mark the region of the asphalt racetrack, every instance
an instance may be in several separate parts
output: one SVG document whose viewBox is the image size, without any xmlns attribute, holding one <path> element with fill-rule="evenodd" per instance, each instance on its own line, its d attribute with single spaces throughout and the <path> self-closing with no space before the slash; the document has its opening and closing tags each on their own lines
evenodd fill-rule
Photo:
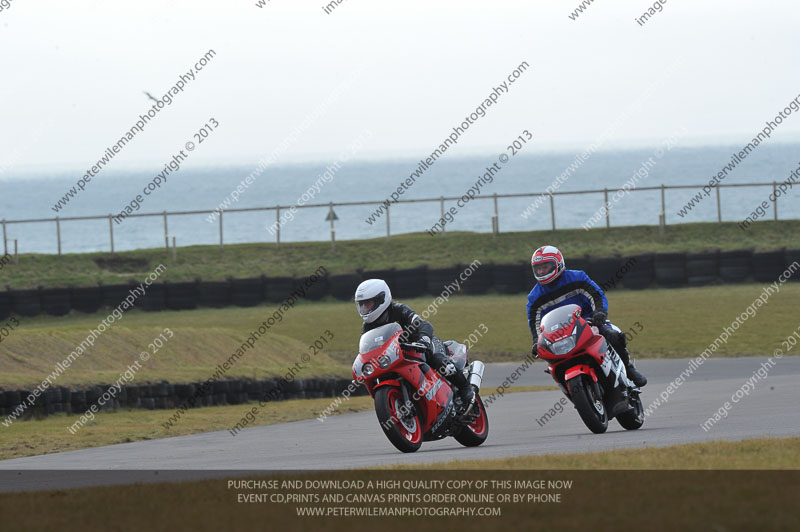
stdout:
<svg viewBox="0 0 800 532">
<path fill-rule="evenodd" d="M 772 360 L 762 357 L 708 359 L 697 370 L 648 416 L 642 429 L 627 432 L 613 419 L 606 434 L 594 435 L 584 425 L 571 404 L 541 427 L 537 421 L 564 396 L 558 391 L 507 394 L 489 406 L 490 436 L 483 446 L 465 449 L 452 438 L 424 444 L 416 454 L 403 454 L 397 451 L 382 434 L 373 411 L 332 417 L 323 422 L 316 419 L 244 429 L 235 436 L 225 431 L 124 444 L 0 461 L 0 491 L 51 489 L 117 483 L 110 475 L 86 470 L 163 470 L 160 480 L 218 477 L 208 470 L 250 471 L 350 469 L 399 464 L 424 464 L 462 459 L 486 459 L 538 454 L 571 453 L 670 445 L 717 440 L 738 440 L 760 437 L 788 437 L 800 435 L 800 411 L 797 407 L 800 356 Z M 637 364 L 649 379 L 642 396 L 646 410 L 689 365 L 689 359 L 643 360 Z M 518 363 L 487 364 L 482 394 L 485 398 L 518 367 Z M 522 376 L 515 385 L 553 385 L 553 380 L 543 372 L 545 364 L 536 361 Z M 727 402 L 732 405 L 726 416 L 707 431 L 700 426 Z M 753 389 L 734 403 L 731 398 L 750 380 Z M 752 380 L 755 371 L 769 366 L 768 377 Z"/>
</svg>

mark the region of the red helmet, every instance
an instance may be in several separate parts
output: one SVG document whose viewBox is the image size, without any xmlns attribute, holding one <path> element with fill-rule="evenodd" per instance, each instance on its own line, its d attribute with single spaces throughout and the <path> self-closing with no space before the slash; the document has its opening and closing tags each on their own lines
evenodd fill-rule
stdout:
<svg viewBox="0 0 800 532">
<path fill-rule="evenodd" d="M 562 254 L 555 246 L 543 246 L 536 250 L 531 259 L 531 263 L 534 275 L 538 283 L 543 284 L 548 284 L 556 280 L 562 274 L 565 269 L 565 262 Z"/>
</svg>

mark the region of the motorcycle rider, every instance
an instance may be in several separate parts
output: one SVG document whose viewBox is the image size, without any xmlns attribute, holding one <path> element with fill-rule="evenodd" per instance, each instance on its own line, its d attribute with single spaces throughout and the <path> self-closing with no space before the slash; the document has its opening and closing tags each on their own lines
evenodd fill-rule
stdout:
<svg viewBox="0 0 800 532">
<path fill-rule="evenodd" d="M 646 385 L 647 380 L 632 364 L 627 346 L 627 339 L 622 331 L 607 320 L 608 304 L 605 294 L 599 286 L 591 280 L 585 272 L 578 270 L 567 270 L 562 253 L 556 247 L 547 245 L 539 248 L 532 254 L 531 264 L 537 283 L 528 295 L 527 312 L 529 326 L 533 339 L 532 354 L 537 355 L 538 333 L 541 329 L 541 318 L 552 310 L 565 305 L 574 304 L 580 305 L 584 319 L 597 327 L 600 333 L 619 355 L 625 366 L 629 378 L 638 387 Z"/>
<path fill-rule="evenodd" d="M 434 330 L 431 323 L 421 318 L 407 305 L 393 302 L 390 288 L 385 281 L 378 279 L 370 279 L 361 283 L 357 288 L 355 295 L 355 301 L 359 315 L 363 318 L 362 334 L 389 323 L 398 323 L 403 329 L 403 341 L 423 343 L 427 348 L 426 362 L 448 380 L 456 389 L 461 399 L 464 413 L 470 410 L 475 400 L 475 394 L 463 372 L 458 371 L 446 353 L 446 349 L 442 341 L 434 335 Z"/>
</svg>

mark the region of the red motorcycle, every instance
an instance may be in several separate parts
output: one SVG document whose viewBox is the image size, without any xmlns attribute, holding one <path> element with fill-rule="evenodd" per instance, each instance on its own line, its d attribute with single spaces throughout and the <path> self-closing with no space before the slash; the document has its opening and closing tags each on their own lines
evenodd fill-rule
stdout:
<svg viewBox="0 0 800 532">
<path fill-rule="evenodd" d="M 581 317 L 581 308 L 577 305 L 567 305 L 547 313 L 541 321 L 541 332 L 538 342 L 538 356 L 549 363 L 547 370 L 575 407 L 584 423 L 594 433 L 604 433 L 607 429 L 609 420 L 615 417 L 623 428 L 634 431 L 644 424 L 644 413 L 640 395 L 641 390 L 628 379 L 624 364 L 617 353 L 596 328 Z"/>
<path fill-rule="evenodd" d="M 367 332 L 360 339 L 358 355 L 353 363 L 353 376 L 356 381 L 364 383 L 375 402 L 375 410 L 382 429 L 392 444 L 402 452 L 416 452 L 424 441 L 432 441 L 452 436 L 461 444 L 469 447 L 481 445 L 488 436 L 488 420 L 485 407 L 478 393 L 485 367 L 481 361 L 474 361 L 467 367 L 468 356 L 466 346 L 449 340 L 445 344 L 458 371 L 463 371 L 475 390 L 475 402 L 468 413 L 462 414 L 461 399 L 455 395 L 449 382 L 425 362 L 426 345 L 417 343 L 403 343 L 400 339 L 403 331 L 399 324 L 391 323 Z"/>
</svg>

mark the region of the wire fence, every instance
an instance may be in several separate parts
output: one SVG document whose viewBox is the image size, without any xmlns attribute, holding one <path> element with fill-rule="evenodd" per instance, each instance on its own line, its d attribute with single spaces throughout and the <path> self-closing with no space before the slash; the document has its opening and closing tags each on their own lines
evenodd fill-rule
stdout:
<svg viewBox="0 0 800 532">
<path fill-rule="evenodd" d="M 402 199 L 387 205 L 383 201 L 367 201 L 335 202 L 299 205 L 282 205 L 227 209 L 218 213 L 218 244 L 221 250 L 224 246 L 224 220 L 228 215 L 275 211 L 275 220 L 274 243 L 281 245 L 281 212 L 293 209 L 329 208 L 327 220 L 330 224 L 330 240 L 335 246 L 336 236 L 335 222 L 339 219 L 333 209 L 338 208 L 373 206 L 377 208 L 384 204 L 383 215 L 387 240 L 392 237 L 391 220 L 391 207 L 396 204 L 439 203 L 441 216 L 445 217 L 446 203 L 462 200 L 460 196 L 441 196 L 437 198 Z M 500 231 L 500 201 L 506 199 L 537 198 L 535 203 L 537 210 L 540 203 L 548 203 L 551 229 L 557 230 L 555 196 L 602 195 L 603 203 L 596 213 L 595 220 L 602 220 L 607 228 L 612 227 L 612 206 L 609 202 L 609 194 L 617 195 L 621 190 L 603 188 L 586 190 L 527 193 L 497 194 L 473 197 L 470 201 L 493 201 L 492 232 L 498 235 Z M 115 253 L 114 219 L 112 214 L 107 215 L 1 220 L 5 256 L 11 255 L 9 247 L 13 245 L 13 255 L 17 256 L 18 249 L 17 240 L 8 240 L 6 227 L 17 224 L 53 224 L 57 254 L 62 255 L 61 224 L 70 222 L 108 220 L 108 251 Z M 773 219 L 777 221 L 779 217 L 778 193 L 781 182 L 766 183 L 719 184 L 714 187 L 716 203 L 717 221 L 723 222 L 721 188 L 765 188 L 772 189 L 770 200 Z M 169 234 L 169 218 L 195 215 L 208 215 L 215 211 L 201 210 L 169 211 L 130 214 L 125 218 L 163 218 L 164 245 L 168 252 L 172 243 L 173 254 L 176 246 L 175 236 Z M 666 226 L 666 214 L 667 190 L 701 190 L 704 185 L 662 185 L 658 186 L 640 187 L 628 190 L 625 194 L 649 191 L 661 191 L 661 209 L 658 222 L 662 227 Z M 439 236 L 446 235 L 446 225 L 439 232 Z M 693 211 L 698 206 L 694 205 L 687 212 Z M 702 209 L 709 209 L 706 204 Z"/>
</svg>

